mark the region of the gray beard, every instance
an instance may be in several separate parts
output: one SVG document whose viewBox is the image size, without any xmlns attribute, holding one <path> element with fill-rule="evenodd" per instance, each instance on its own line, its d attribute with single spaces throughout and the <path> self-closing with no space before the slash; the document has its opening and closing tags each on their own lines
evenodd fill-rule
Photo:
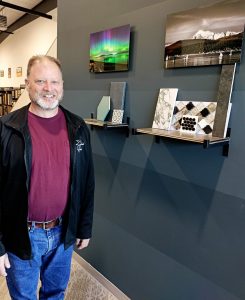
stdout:
<svg viewBox="0 0 245 300">
<path fill-rule="evenodd" d="M 35 103 L 42 109 L 46 111 L 49 111 L 54 109 L 58 107 L 59 105 L 60 100 L 59 102 L 59 100 L 55 100 L 52 104 L 48 103 L 48 104 L 41 99 L 40 98 L 36 100 L 35 99 Z"/>
<path fill-rule="evenodd" d="M 63 95 L 61 95 L 58 99 L 51 103 L 49 103 L 45 101 L 41 98 L 34 99 L 33 102 L 43 110 L 46 111 L 51 111 L 58 107 L 60 102 L 62 101 L 62 99 Z"/>
</svg>

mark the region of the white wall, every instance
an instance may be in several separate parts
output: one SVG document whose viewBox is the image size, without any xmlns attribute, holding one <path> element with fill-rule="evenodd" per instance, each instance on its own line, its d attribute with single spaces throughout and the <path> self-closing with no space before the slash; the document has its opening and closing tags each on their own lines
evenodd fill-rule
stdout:
<svg viewBox="0 0 245 300">
<path fill-rule="evenodd" d="M 9 87 L 7 86 L 17 87 L 21 84 L 23 84 L 26 76 L 26 69 L 27 63 L 29 59 L 32 55 L 41 54 L 46 54 L 50 49 L 50 54 L 57 57 L 57 8 L 48 13 L 53 16 L 53 19 L 51 20 L 40 17 L 28 24 L 17 30 L 0 44 L 0 70 L 4 70 L 4 77 L 0 77 L 0 87 Z M 22 67 L 22 77 L 16 77 L 16 67 Z M 8 68 L 11 68 L 11 78 L 8 78 Z"/>
<path fill-rule="evenodd" d="M 22 93 L 18 100 L 15 104 L 11 111 L 13 111 L 22 107 L 30 102 L 29 95 L 26 89 L 22 92 Z M 57 57 L 57 37 L 54 42 L 52 44 L 50 48 L 48 49 L 47 54 L 52 56 Z"/>
</svg>

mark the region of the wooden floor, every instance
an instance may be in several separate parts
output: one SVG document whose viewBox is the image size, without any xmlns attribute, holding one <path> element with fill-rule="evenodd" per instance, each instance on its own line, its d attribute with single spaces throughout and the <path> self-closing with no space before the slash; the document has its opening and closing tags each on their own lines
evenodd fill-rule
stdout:
<svg viewBox="0 0 245 300">
<path fill-rule="evenodd" d="M 0 299 L 3 300 L 11 300 L 10 295 L 9 297 L 8 289 L 7 289 L 5 277 L 0 276 Z"/>
</svg>

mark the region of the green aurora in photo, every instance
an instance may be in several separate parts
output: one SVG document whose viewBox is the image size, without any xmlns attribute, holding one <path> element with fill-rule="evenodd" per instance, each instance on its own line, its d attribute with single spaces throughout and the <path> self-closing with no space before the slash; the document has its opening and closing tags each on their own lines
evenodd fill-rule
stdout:
<svg viewBox="0 0 245 300">
<path fill-rule="evenodd" d="M 128 70 L 129 56 L 130 32 L 130 25 L 126 25 L 98 32 L 92 33 L 90 36 L 90 71 L 95 72 L 118 71 L 123 71 Z"/>
</svg>

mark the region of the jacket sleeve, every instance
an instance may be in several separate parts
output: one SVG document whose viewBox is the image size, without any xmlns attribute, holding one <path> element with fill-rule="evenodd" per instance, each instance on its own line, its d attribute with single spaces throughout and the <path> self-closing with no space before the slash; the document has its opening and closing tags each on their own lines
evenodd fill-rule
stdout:
<svg viewBox="0 0 245 300">
<path fill-rule="evenodd" d="M 82 204 L 80 212 L 78 228 L 77 229 L 77 238 L 84 239 L 91 238 L 92 234 L 93 213 L 94 207 L 94 191 L 95 187 L 94 170 L 90 140 L 90 137 L 88 133 L 88 146 L 89 144 L 88 151 L 88 165 L 87 172 L 85 180 L 85 188 L 84 199 L 82 200 Z"/>
<path fill-rule="evenodd" d="M 5 250 L 4 246 L 2 242 L 2 208 L 3 202 L 2 204 L 3 198 L 3 192 L 2 194 L 3 188 L 3 164 L 2 166 L 3 159 L 3 155 L 2 138 L 2 124 L 0 120 L 0 256 L 4 255 L 5 254 Z"/>
</svg>

